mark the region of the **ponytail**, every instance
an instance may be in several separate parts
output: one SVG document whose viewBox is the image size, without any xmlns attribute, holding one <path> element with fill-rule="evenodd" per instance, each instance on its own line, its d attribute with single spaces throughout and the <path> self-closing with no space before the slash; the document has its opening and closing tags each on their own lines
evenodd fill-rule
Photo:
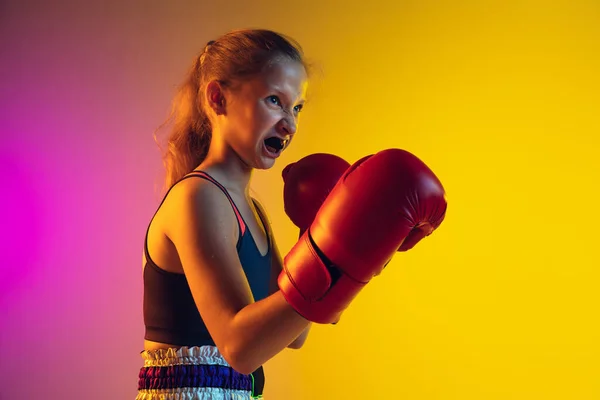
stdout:
<svg viewBox="0 0 600 400">
<path fill-rule="evenodd" d="M 165 190 L 167 190 L 174 184 L 199 165 L 206 158 L 211 139 L 211 125 L 208 117 L 201 104 L 201 95 L 198 76 L 199 72 L 199 59 L 191 70 L 187 79 L 179 88 L 173 100 L 170 116 L 161 127 L 172 124 L 166 145 L 163 149 L 163 163 L 166 171 L 165 182 Z"/>
</svg>

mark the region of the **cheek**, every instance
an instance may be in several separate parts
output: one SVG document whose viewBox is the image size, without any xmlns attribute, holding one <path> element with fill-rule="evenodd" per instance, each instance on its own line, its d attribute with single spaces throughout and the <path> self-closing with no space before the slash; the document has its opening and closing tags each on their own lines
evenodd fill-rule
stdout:
<svg viewBox="0 0 600 400">
<path fill-rule="evenodd" d="M 258 106 L 253 112 L 250 118 L 252 122 L 253 128 L 259 132 L 255 132 L 255 134 L 259 135 L 263 133 L 262 131 L 268 129 L 272 126 L 277 123 L 279 117 L 277 114 L 277 112 L 272 110 L 267 107 L 262 106 Z"/>
<path fill-rule="evenodd" d="M 269 117 L 265 110 L 258 107 L 248 107 L 243 110 L 241 110 L 236 119 L 236 124 L 235 131 L 237 136 L 234 140 L 244 147 L 249 149 L 255 147 L 258 139 L 262 136 L 266 129 L 267 124 L 266 123 Z"/>
<path fill-rule="evenodd" d="M 235 136 L 237 136 L 237 140 L 246 140 L 248 136 L 248 132 L 254 128 L 255 122 L 255 115 L 254 110 L 250 107 L 237 107 L 231 110 L 232 111 L 229 119 L 230 129 L 231 133 Z"/>
</svg>

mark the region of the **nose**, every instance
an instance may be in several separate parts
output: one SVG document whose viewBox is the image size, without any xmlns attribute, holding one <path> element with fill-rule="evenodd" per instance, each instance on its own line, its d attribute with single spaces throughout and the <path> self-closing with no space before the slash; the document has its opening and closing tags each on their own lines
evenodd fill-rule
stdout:
<svg viewBox="0 0 600 400">
<path fill-rule="evenodd" d="M 296 133 L 297 128 L 297 124 L 296 119 L 292 117 L 287 115 L 285 117 L 281 119 L 277 125 L 278 134 L 279 133 L 285 135 L 292 135 Z"/>
</svg>

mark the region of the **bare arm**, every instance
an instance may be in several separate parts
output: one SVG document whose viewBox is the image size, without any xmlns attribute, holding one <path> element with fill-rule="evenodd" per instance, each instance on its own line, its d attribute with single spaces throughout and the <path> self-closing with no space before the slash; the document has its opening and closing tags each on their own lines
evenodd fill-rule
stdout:
<svg viewBox="0 0 600 400">
<path fill-rule="evenodd" d="M 271 255 L 272 265 L 270 287 L 270 294 L 277 293 L 279 290 L 278 281 L 277 283 L 278 277 L 283 267 L 283 261 L 270 225 L 268 222 L 267 224 L 269 231 L 268 233 L 271 239 Z M 295 340 L 286 347 L 294 349 L 300 349 L 306 341 L 311 326 L 311 322 L 307 326 Z M 268 216 L 261 204 L 256 201 L 255 202 L 264 218 L 268 220 Z"/>
<path fill-rule="evenodd" d="M 294 341 L 309 325 L 309 321 L 300 316 L 285 300 L 280 290 L 255 303 L 236 251 L 237 222 L 226 197 L 216 186 L 203 180 L 186 180 L 174 188 L 168 210 L 170 218 L 166 233 L 176 248 L 197 307 L 217 347 L 227 362 L 240 373 L 251 373 Z"/>
<path fill-rule="evenodd" d="M 282 259 L 277 248 L 275 244 L 273 244 L 272 265 L 272 272 L 271 283 L 270 287 L 271 293 L 279 293 L 279 288 L 277 280 L 279 273 L 282 269 Z M 300 349 L 304 344 L 306 340 L 311 326 L 310 322 L 306 327 L 294 341 L 287 346 L 288 348 L 295 349 Z"/>
</svg>

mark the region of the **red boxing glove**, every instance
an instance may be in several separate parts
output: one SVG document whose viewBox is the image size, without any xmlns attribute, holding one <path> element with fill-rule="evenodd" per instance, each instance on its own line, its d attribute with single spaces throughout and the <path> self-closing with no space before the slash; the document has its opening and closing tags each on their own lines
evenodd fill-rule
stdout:
<svg viewBox="0 0 600 400">
<path fill-rule="evenodd" d="M 300 237 L 313 221 L 319 209 L 344 172 L 350 167 L 350 163 L 339 157 L 331 154 L 317 153 L 305 157 L 294 163 L 287 165 L 282 172 L 284 183 L 284 209 L 289 218 L 300 230 Z"/>
<path fill-rule="evenodd" d="M 331 323 L 337 321 L 341 314 L 372 277 L 379 273 L 396 252 L 411 248 L 420 240 L 434 231 L 444 219 L 447 205 L 443 186 L 431 170 L 420 160 L 410 153 L 397 149 L 388 149 L 360 160 L 345 172 L 319 210 L 313 222 L 284 259 L 284 267 L 278 279 L 279 286 L 288 303 L 301 315 L 311 321 L 321 323 Z"/>
</svg>

